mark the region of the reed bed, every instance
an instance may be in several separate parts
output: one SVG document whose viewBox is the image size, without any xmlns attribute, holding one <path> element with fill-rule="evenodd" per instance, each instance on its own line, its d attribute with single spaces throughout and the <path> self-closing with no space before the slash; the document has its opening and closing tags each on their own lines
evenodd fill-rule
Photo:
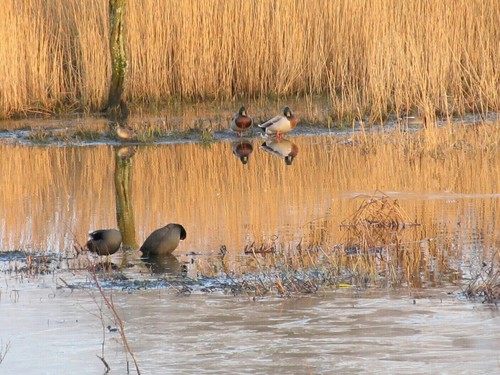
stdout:
<svg viewBox="0 0 500 375">
<path fill-rule="evenodd" d="M 457 0 L 453 2 L 426 0 L 397 1 L 391 0 L 318 1 L 296 0 L 264 0 L 230 1 L 223 0 L 175 1 L 140 0 L 128 2 L 126 17 L 126 41 L 130 60 L 125 97 L 139 105 L 184 99 L 189 100 L 311 96 L 318 93 L 329 97 L 329 116 L 334 119 L 348 119 L 369 116 L 374 120 L 382 120 L 390 113 L 416 112 L 429 118 L 475 112 L 498 111 L 500 107 L 500 13 L 497 0 Z M 94 111 L 105 107 L 110 74 L 108 0 L 56 0 L 48 2 L 41 0 L 5 0 L 0 11 L 0 61 L 0 118 L 20 114 L 50 113 L 75 110 Z"/>
</svg>

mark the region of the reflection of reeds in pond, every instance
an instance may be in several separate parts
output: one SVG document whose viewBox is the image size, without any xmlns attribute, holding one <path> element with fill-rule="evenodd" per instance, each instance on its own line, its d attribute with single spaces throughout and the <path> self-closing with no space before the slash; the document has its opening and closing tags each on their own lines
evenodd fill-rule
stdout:
<svg viewBox="0 0 500 375">
<path fill-rule="evenodd" d="M 420 287 L 455 282 L 459 277 L 456 266 L 456 262 L 460 254 L 456 249 L 452 251 L 451 240 L 448 236 L 436 236 L 436 228 L 432 228 L 433 238 L 423 237 L 418 224 L 407 222 L 408 218 L 397 201 L 386 196 L 364 198 L 358 210 L 341 225 L 345 232 L 340 244 L 334 247 L 315 244 L 304 246 L 301 241 L 295 246 L 274 240 L 258 245 L 253 243 L 245 247 L 246 258 L 240 258 L 229 267 L 224 255 L 222 259 L 223 267 L 214 266 L 217 262 L 209 262 L 208 267 L 200 271 L 207 276 L 213 276 L 221 272 L 235 276 L 251 274 L 257 275 L 254 281 L 234 282 L 247 292 L 259 295 L 275 292 L 282 295 L 293 293 L 312 293 L 325 284 L 338 286 L 347 285 L 382 285 Z"/>
<path fill-rule="evenodd" d="M 113 151 L 111 147 L 67 148 L 37 147 L 17 147 L 2 147 L 2 159 L 0 163 L 0 170 L 4 178 L 0 180 L 2 220 L 2 240 L 1 247 L 6 250 L 17 249 L 21 247 L 39 251 L 71 249 L 74 240 L 73 233 L 81 243 L 85 243 L 88 231 L 101 228 L 116 227 L 116 215 L 113 185 Z M 104 211 L 107 215 L 101 216 Z"/>
<path fill-rule="evenodd" d="M 331 97 L 334 117 L 356 117 L 360 111 L 382 119 L 389 109 L 403 114 L 416 107 L 427 114 L 461 112 L 465 110 L 482 111 L 499 108 L 498 75 L 500 17 L 497 0 L 455 0 L 452 7 L 445 1 L 407 1 L 365 0 L 349 1 L 265 0 L 231 1 L 224 0 L 166 1 L 141 0 L 127 2 L 126 21 L 126 43 L 130 58 L 126 96 L 149 101 L 180 97 L 191 98 L 278 95 L 326 93 Z M 15 112 L 34 112 L 97 108 L 102 108 L 106 97 L 110 74 L 108 1 L 4 0 L 0 12 L 0 62 L 0 94 L 0 109 L 0 118 Z"/>
<path fill-rule="evenodd" d="M 142 146 L 132 159 L 131 169 L 132 193 L 130 197 L 134 211 L 137 244 L 141 244 L 150 232 L 170 222 L 182 223 L 189 234 L 176 251 L 177 255 L 188 252 L 215 253 L 224 244 L 227 248 L 226 261 L 233 262 L 244 253 L 244 248 L 254 243 L 256 248 L 274 243 L 281 249 L 294 251 L 299 243 L 304 250 L 318 245 L 329 256 L 335 256 L 337 247 L 345 238 L 341 223 L 352 216 L 360 204 L 359 193 L 399 192 L 399 204 L 408 216 L 408 222 L 417 221 L 421 226 L 405 232 L 401 243 L 414 251 L 399 259 L 409 271 L 415 264 L 425 264 L 431 277 L 435 267 L 458 268 L 453 263 L 463 251 L 468 259 L 481 259 L 499 244 L 499 228 L 494 219 L 499 214 L 500 168 L 498 148 L 491 147 L 498 125 L 437 130 L 418 147 L 421 135 L 396 135 L 398 142 L 367 135 L 366 142 L 343 142 L 335 136 L 293 138 L 301 151 L 291 167 L 259 150 L 260 140 L 253 144 L 252 162 L 244 166 L 232 153 L 231 143 L 215 141 L 209 149 L 197 143 Z M 114 149 L 110 146 L 76 148 L 0 146 L 0 165 L 1 249 L 8 250 L 24 248 L 42 251 L 71 249 L 75 237 L 82 243 L 91 229 L 117 227 L 114 178 Z M 354 259 L 344 248 L 335 261 L 346 264 Z M 432 139 L 443 141 L 439 151 L 433 145 Z M 393 253 L 391 257 L 398 260 L 402 253 Z"/>
</svg>

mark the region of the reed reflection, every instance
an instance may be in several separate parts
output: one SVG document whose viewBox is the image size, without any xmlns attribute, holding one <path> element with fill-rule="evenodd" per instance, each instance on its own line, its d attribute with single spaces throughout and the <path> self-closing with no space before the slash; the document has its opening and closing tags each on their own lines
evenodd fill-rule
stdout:
<svg viewBox="0 0 500 375">
<path fill-rule="evenodd" d="M 250 154 L 253 152 L 253 145 L 247 140 L 241 139 L 243 140 L 236 141 L 232 143 L 232 146 L 233 154 L 239 158 L 242 163 L 243 164 L 247 164 L 249 159 Z"/>
<path fill-rule="evenodd" d="M 297 155 L 299 150 L 296 144 L 286 139 L 272 139 L 264 142 L 260 147 L 263 150 L 277 157 L 284 159 L 286 165 L 291 165 L 293 161 Z"/>
</svg>

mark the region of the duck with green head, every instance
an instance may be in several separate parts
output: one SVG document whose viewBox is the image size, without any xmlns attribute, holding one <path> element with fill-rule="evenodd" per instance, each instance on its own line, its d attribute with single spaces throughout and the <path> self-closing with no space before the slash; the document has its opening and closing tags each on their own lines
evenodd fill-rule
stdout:
<svg viewBox="0 0 500 375">
<path fill-rule="evenodd" d="M 289 107 L 285 107 L 282 115 L 278 115 L 259 125 L 258 125 L 266 134 L 270 135 L 274 135 L 278 138 L 283 134 L 287 133 L 294 129 L 297 125 L 299 120 L 292 112 Z"/>
<path fill-rule="evenodd" d="M 230 128 L 235 131 L 236 131 L 239 137 L 242 133 L 248 131 L 251 127 L 253 123 L 253 119 L 249 116 L 248 115 L 246 110 L 244 106 L 242 106 L 239 110 L 239 112 L 233 116 L 230 124 Z"/>
</svg>

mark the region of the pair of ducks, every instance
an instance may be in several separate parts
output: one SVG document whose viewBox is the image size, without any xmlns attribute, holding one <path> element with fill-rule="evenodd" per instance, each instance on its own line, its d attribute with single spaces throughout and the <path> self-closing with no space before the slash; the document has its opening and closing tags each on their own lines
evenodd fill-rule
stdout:
<svg viewBox="0 0 500 375">
<path fill-rule="evenodd" d="M 258 125 L 259 128 L 269 135 L 275 135 L 278 139 L 283 134 L 288 133 L 296 127 L 298 123 L 298 119 L 292 112 L 289 107 L 285 107 L 282 115 L 276 116 Z M 253 119 L 248 115 L 244 106 L 242 106 L 237 114 L 233 116 L 230 124 L 230 128 L 238 133 L 238 135 L 249 130 L 253 124 Z M 119 139 L 126 141 L 136 140 L 137 135 L 134 130 L 120 123 L 116 129 L 116 133 Z"/>
<path fill-rule="evenodd" d="M 171 223 L 163 227 L 156 230 L 149 235 L 140 249 L 144 257 L 154 257 L 167 255 L 172 253 L 177 247 L 180 241 L 186 239 L 186 231 L 182 225 Z M 122 242 L 122 235 L 120 231 L 115 229 L 104 229 L 94 231 L 89 234 L 90 238 L 86 244 L 86 248 L 90 251 L 102 256 L 112 255 L 118 251 Z"/>
<path fill-rule="evenodd" d="M 296 127 L 298 123 L 298 119 L 292 112 L 289 107 L 285 107 L 283 111 L 283 115 L 278 115 L 258 125 L 258 127 L 268 135 L 275 135 L 278 139 L 283 134 L 288 133 Z M 238 133 L 238 135 L 250 129 L 253 123 L 253 119 L 248 115 L 244 106 L 242 106 L 237 114 L 232 117 L 230 128 Z"/>
</svg>

